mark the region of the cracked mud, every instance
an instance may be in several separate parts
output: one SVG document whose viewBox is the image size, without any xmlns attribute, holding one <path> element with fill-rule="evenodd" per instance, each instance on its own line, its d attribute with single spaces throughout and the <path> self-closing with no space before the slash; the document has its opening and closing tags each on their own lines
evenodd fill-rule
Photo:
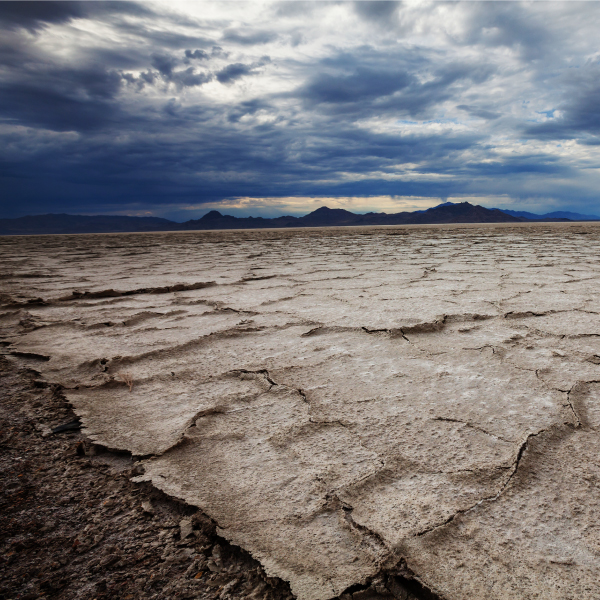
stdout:
<svg viewBox="0 0 600 600">
<path fill-rule="evenodd" d="M 216 523 L 219 535 L 257 558 L 269 576 L 287 581 L 298 600 L 325 600 L 372 581 L 377 575 L 403 569 L 434 594 L 445 600 L 600 597 L 600 294 L 600 228 L 589 224 L 541 224 L 521 226 L 332 229 L 4 238 L 0 240 L 2 288 L 0 326 L 7 353 L 20 357 L 52 384 L 59 384 L 91 441 L 111 449 L 127 451 L 140 459 L 144 470 L 133 481 L 148 482 L 166 494 L 198 508 Z"/>
</svg>

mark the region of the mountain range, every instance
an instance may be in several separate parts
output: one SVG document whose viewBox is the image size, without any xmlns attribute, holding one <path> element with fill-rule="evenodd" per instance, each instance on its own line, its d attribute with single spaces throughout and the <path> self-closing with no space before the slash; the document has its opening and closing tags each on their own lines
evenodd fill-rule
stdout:
<svg viewBox="0 0 600 600">
<path fill-rule="evenodd" d="M 525 211 L 518 211 L 503 209 L 499 209 L 507 214 L 518 217 L 523 217 L 532 220 L 559 219 L 564 219 L 576 221 L 595 221 L 600 220 L 600 216 L 596 215 L 588 215 L 567 211 L 555 211 L 541 215 Z"/>
<path fill-rule="evenodd" d="M 388 214 L 371 212 L 359 215 L 343 209 L 332 209 L 324 206 L 302 217 L 282 216 L 273 218 L 253 217 L 235 217 L 212 210 L 200 218 L 180 223 L 156 217 L 108 216 L 91 216 L 55 214 L 28 216 L 11 219 L 0 219 L 0 235 L 62 234 L 208 230 L 343 226 L 386 225 L 412 225 L 454 223 L 482 223 L 546 221 L 600 220 L 599 216 L 560 211 L 541 215 L 528 212 L 486 208 L 466 202 L 458 203 L 447 202 L 426 210 Z"/>
</svg>

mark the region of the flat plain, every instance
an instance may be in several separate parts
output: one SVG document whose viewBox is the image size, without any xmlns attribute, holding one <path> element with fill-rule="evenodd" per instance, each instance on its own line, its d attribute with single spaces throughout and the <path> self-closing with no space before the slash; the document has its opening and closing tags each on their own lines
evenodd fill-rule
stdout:
<svg viewBox="0 0 600 600">
<path fill-rule="evenodd" d="M 0 238 L 1 315 L 0 335 L 9 353 L 31 362 L 46 381 L 60 386 L 91 441 L 110 449 L 130 452 L 139 462 L 135 482 L 148 482 L 166 494 L 198 508 L 217 524 L 219 536 L 251 553 L 271 576 L 287 581 L 298 600 L 327 600 L 371 581 L 383 572 L 408 574 L 441 599 L 593 599 L 600 595 L 600 225 L 543 223 L 532 225 L 393 227 L 16 237 Z"/>
</svg>

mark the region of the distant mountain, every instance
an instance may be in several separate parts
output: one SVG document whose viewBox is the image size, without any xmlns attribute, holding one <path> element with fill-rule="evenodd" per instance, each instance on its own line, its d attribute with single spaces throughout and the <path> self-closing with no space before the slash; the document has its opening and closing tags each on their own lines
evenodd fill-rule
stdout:
<svg viewBox="0 0 600 600">
<path fill-rule="evenodd" d="M 441 207 L 454 205 L 456 203 L 450 202 L 446 202 L 435 206 L 431 208 L 437 208 Z M 426 210 L 432 210 L 430 209 L 423 209 L 425 210 L 422 210 L 412 211 L 418 213 L 426 212 Z"/>
<path fill-rule="evenodd" d="M 595 221 L 600 220 L 600 216 L 596 215 L 589 215 L 566 211 L 556 211 L 542 215 L 545 218 L 564 218 L 575 221 L 584 221 L 591 220 Z"/>
<path fill-rule="evenodd" d="M 102 216 L 87 216 L 60 214 L 29 216 L 13 219 L 0 219 L 0 235 L 64 234 L 81 233 L 176 231 L 305 227 L 430 224 L 457 223 L 469 223 L 526 222 L 531 219 L 521 213 L 497 209 L 489 209 L 466 202 L 460 203 L 447 202 L 426 210 L 391 214 L 372 212 L 360 215 L 343 209 L 332 209 L 324 206 L 302 217 L 284 216 L 274 218 L 252 217 L 235 217 L 212 210 L 201 218 L 181 223 L 154 217 Z M 569 218 L 553 216 L 559 214 L 539 215 L 531 215 L 535 220 L 564 221 Z"/>
<path fill-rule="evenodd" d="M 231 229 L 242 229 L 275 228 L 292 226 L 299 218 L 291 216 L 286 216 L 274 218 L 252 217 L 236 217 L 229 215 L 224 215 L 214 209 L 199 219 L 191 220 L 178 225 L 180 230 L 208 230 Z"/>
<path fill-rule="evenodd" d="M 375 225 L 458 223 L 519 222 L 523 219 L 506 214 L 496 209 L 489 209 L 465 202 L 456 204 L 448 203 L 423 211 L 404 212 L 392 214 L 378 213 L 357 214 L 343 209 L 334 209 L 322 207 L 302 217 L 284 216 L 271 219 L 258 217 L 237 218 L 214 211 L 208 213 L 201 218 L 184 223 L 180 226 L 185 230 L 202 229 L 230 229 L 292 227 L 358 226 Z"/>
<path fill-rule="evenodd" d="M 589 215 L 566 211 L 556 211 L 544 214 L 541 215 L 525 211 L 517 211 L 505 209 L 498 209 L 503 212 L 510 215 L 518 217 L 522 217 L 533 220 L 556 219 L 566 219 L 576 221 L 600 220 L 600 216 L 594 215 Z"/>
<path fill-rule="evenodd" d="M 169 220 L 155 217 L 103 216 L 90 216 L 59 214 L 27 216 L 13 219 L 0 219 L 0 235 L 58 234 L 89 233 L 128 232 L 149 231 L 157 231 L 176 224 Z"/>
<path fill-rule="evenodd" d="M 482 223 L 505 222 L 519 222 L 520 218 L 508 215 L 497 209 L 488 209 L 478 205 L 473 205 L 467 202 L 461 203 L 446 203 L 417 214 L 409 213 L 411 217 L 408 223 L 422 224 L 433 223 Z"/>
</svg>

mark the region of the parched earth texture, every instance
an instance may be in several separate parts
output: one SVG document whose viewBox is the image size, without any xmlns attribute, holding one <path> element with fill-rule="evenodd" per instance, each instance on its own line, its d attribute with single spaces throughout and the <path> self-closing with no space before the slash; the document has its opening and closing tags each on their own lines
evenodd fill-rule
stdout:
<svg viewBox="0 0 600 600">
<path fill-rule="evenodd" d="M 359 228 L 18 237 L 0 238 L 3 431 L 4 520 L 21 525 L 3 530 L 4 598 L 49 596 L 92 597 L 295 597 L 299 600 L 384 596 L 446 599 L 600 599 L 600 228 L 599 224 L 540 224 L 532 225 Z M 46 539 L 50 555 L 54 530 L 62 530 L 65 564 L 55 561 L 63 576 L 55 585 L 43 573 L 43 550 L 34 538 Z M 27 534 L 26 517 L 54 502 L 58 520 L 31 517 L 36 534 Z M 74 596 L 71 570 L 78 559 L 87 568 Z M 82 430 L 51 433 L 52 427 L 78 417 Z M 78 484 L 70 496 L 57 491 L 70 478 Z M 22 560 L 28 566 L 21 580 L 10 570 Z M 154 546 L 136 547 L 141 536 Z M 120 542 L 104 548 L 111 535 Z M 158 546 L 160 557 L 147 554 Z"/>
</svg>

